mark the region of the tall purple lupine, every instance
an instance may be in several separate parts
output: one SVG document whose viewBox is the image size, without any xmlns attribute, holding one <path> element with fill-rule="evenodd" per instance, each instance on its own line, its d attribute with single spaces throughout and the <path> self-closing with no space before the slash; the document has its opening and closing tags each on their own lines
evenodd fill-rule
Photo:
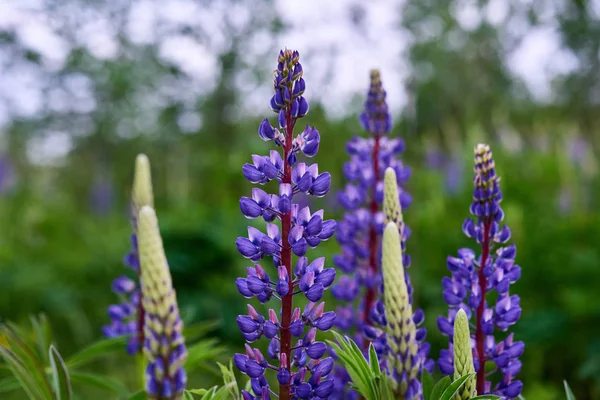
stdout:
<svg viewBox="0 0 600 400">
<path fill-rule="evenodd" d="M 334 268 L 324 268 L 324 258 L 317 258 L 311 262 L 305 257 L 308 247 L 314 248 L 322 241 L 330 238 L 335 233 L 336 223 L 332 220 L 323 220 L 323 210 L 312 213 L 308 207 L 301 207 L 293 201 L 296 194 L 303 193 L 321 197 L 329 191 L 331 178 L 329 172 L 319 173 L 317 164 L 308 165 L 297 161 L 297 153 L 312 157 L 318 152 L 320 134 L 315 128 L 308 126 L 294 138 L 294 128 L 298 119 L 304 117 L 308 110 L 308 103 L 303 96 L 305 85 L 298 51 L 280 50 L 274 82 L 274 94 L 269 105 L 278 116 L 278 127 L 273 127 L 266 118 L 259 126 L 258 134 L 264 141 L 272 142 L 283 151 L 271 150 L 269 156 L 252 155 L 252 164 L 245 164 L 242 169 L 246 179 L 255 184 L 263 185 L 274 179 L 278 182 L 278 194 L 268 194 L 260 188 L 252 188 L 252 197 L 241 197 L 240 204 L 241 212 L 248 218 L 263 218 L 266 222 L 266 234 L 253 227 L 248 227 L 248 237 L 240 237 L 235 241 L 240 254 L 256 263 L 247 268 L 247 277 L 235 280 L 238 289 L 245 298 L 255 297 L 263 304 L 271 300 L 281 303 L 279 309 L 269 309 L 267 317 L 262 316 L 252 305 L 248 305 L 248 315 L 238 315 L 237 322 L 244 338 L 249 344 L 264 337 L 269 340 L 268 357 L 280 365 L 271 364 L 259 350 L 247 344 L 245 354 L 235 354 L 234 362 L 238 369 L 250 377 L 253 394 L 243 391 L 243 399 L 270 399 L 271 394 L 277 391 L 270 388 L 264 374 L 267 369 L 275 370 L 279 385 L 278 396 L 279 400 L 328 398 L 333 388 L 333 382 L 326 378 L 334 366 L 332 357 L 322 358 L 326 351 L 326 343 L 316 341 L 317 330 L 325 331 L 333 327 L 335 312 L 324 312 L 323 292 L 335 281 Z M 271 279 L 266 268 L 257 263 L 263 258 L 272 259 L 275 278 Z M 294 306 L 294 296 L 303 294 L 309 301 L 304 310 Z M 294 266 L 293 255 L 298 257 Z"/>
<path fill-rule="evenodd" d="M 510 295 L 508 288 L 520 278 L 521 268 L 515 264 L 516 246 L 507 244 L 510 238 L 510 229 L 505 225 L 501 225 L 504 215 L 500 205 L 502 199 L 491 151 L 488 145 L 480 144 L 475 147 L 475 171 L 473 199 L 470 210 L 475 219 L 467 218 L 463 225 L 463 232 L 470 238 L 474 238 L 480 247 L 480 257 L 472 249 L 460 249 L 457 257 L 448 257 L 447 264 L 452 276 L 443 278 L 443 297 L 450 307 L 448 317 L 439 317 L 437 322 L 440 331 L 450 339 L 450 348 L 440 352 L 439 367 L 443 374 L 449 375 L 453 374 L 453 324 L 458 310 L 463 308 L 469 319 L 475 318 L 475 333 L 473 338 L 474 364 L 477 372 L 476 387 L 478 394 L 495 394 L 507 399 L 517 398 L 522 390 L 522 381 L 513 379 L 521 369 L 521 363 L 518 359 L 524 351 L 524 342 L 514 340 L 514 334 L 510 333 L 502 339 L 495 337 L 494 330 L 505 332 L 519 319 L 521 312 L 519 295 Z M 492 361 L 502 378 L 492 387 L 492 382 L 485 380 L 491 375 L 484 370 L 486 361 Z M 485 297 L 494 291 L 495 305 L 489 305 Z"/>
<path fill-rule="evenodd" d="M 386 93 L 382 85 L 379 71 L 373 70 L 370 75 L 371 80 L 364 111 L 360 115 L 360 122 L 363 128 L 370 135 L 367 139 L 356 136 L 346 145 L 352 159 L 343 166 L 344 175 L 348 183 L 343 191 L 338 193 L 338 201 L 347 211 L 338 225 L 337 239 L 342 248 L 342 254 L 334 256 L 334 263 L 344 274 L 332 289 L 333 296 L 346 303 L 337 310 L 336 326 L 343 331 L 355 331 L 355 340 L 365 351 L 370 340 L 374 340 L 377 351 L 382 355 L 386 349 L 385 336 L 382 331 L 372 327 L 385 325 L 379 290 L 382 282 L 381 273 L 381 241 L 385 219 L 382 209 L 384 194 L 384 171 L 388 168 L 394 169 L 399 191 L 399 199 L 402 209 L 409 207 L 412 197 L 400 187 L 406 183 L 411 174 L 411 169 L 397 158 L 404 150 L 404 143 L 401 137 L 391 138 L 387 136 L 391 128 L 391 119 L 386 101 Z M 358 397 L 347 385 L 349 378 L 343 369 L 339 367 L 336 371 L 335 399 L 349 399 Z M 406 247 L 406 240 L 410 235 L 410 229 L 403 223 L 401 242 L 403 253 L 403 264 L 406 269 L 410 266 L 410 258 L 404 251 Z M 406 280 L 412 304 L 412 287 L 407 273 Z M 423 315 L 421 310 L 417 310 L 415 316 Z M 431 368 L 431 361 L 426 365 Z"/>
<path fill-rule="evenodd" d="M 131 249 L 124 259 L 125 265 L 133 270 L 138 279 L 137 281 L 125 275 L 120 276 L 113 281 L 112 288 L 113 292 L 119 296 L 121 303 L 110 305 L 108 309 L 108 314 L 111 320 L 111 324 L 103 326 L 103 334 L 107 337 L 116 337 L 126 335 L 130 335 L 127 347 L 127 352 L 132 355 L 141 352 L 144 339 L 144 312 L 139 281 L 140 269 L 137 240 L 137 214 L 143 206 L 153 207 L 153 195 L 149 160 L 145 154 L 139 154 L 136 159 L 131 205 L 131 217 L 133 232 L 131 236 Z"/>
</svg>

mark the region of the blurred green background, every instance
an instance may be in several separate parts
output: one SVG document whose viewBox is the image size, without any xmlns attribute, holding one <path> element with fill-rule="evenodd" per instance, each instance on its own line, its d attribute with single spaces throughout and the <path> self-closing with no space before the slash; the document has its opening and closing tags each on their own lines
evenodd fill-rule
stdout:
<svg viewBox="0 0 600 400">
<path fill-rule="evenodd" d="M 434 358 L 446 344 L 435 326 L 435 318 L 444 311 L 440 280 L 447 274 L 445 259 L 470 242 L 460 232 L 471 200 L 472 147 L 480 141 L 491 143 L 501 181 L 507 225 L 511 226 L 523 275 L 512 291 L 521 296 L 523 316 L 513 331 L 527 346 L 522 361 L 525 399 L 562 399 L 562 380 L 567 378 L 579 400 L 600 399 L 600 198 L 597 157 L 600 151 L 600 4 L 583 0 L 468 0 L 342 1 L 334 3 L 251 0 L 193 1 L 10 0 L 0 5 L 0 317 L 26 324 L 29 314 L 45 312 L 51 320 L 61 352 L 67 355 L 99 338 L 101 326 L 107 322 L 106 307 L 116 300 L 110 290 L 111 280 L 125 271 L 121 261 L 129 246 L 128 202 L 135 155 L 143 151 L 151 159 L 157 211 L 183 315 L 190 321 L 218 320 L 220 325 L 212 334 L 233 353 L 244 348 L 234 318 L 245 310 L 245 300 L 237 294 L 233 279 L 244 274 L 245 260 L 235 252 L 234 238 L 244 235 L 248 221 L 239 213 L 238 198 L 249 193 L 251 185 L 243 180 L 241 167 L 253 153 L 265 154 L 270 148 L 255 134 L 261 118 L 274 116 L 268 106 L 271 78 L 279 48 L 297 48 L 301 52 L 311 110 L 303 122 L 316 126 L 322 134 L 319 168 L 333 175 L 333 190 L 328 197 L 313 202 L 338 219 L 343 211 L 335 204 L 335 192 L 344 185 L 341 172 L 346 157 L 344 143 L 360 130 L 357 120 L 368 84 L 368 69 L 381 67 L 394 118 L 393 136 L 403 136 L 407 150 L 402 160 L 414 169 L 408 188 L 415 200 L 404 216 L 414 233 L 407 246 L 412 256 L 416 303 L 424 308 Z M 93 367 L 105 371 L 126 370 L 125 354 Z M 191 378 L 192 388 L 216 383 L 218 378 L 207 372 Z M 330 257 L 339 250 L 333 239 L 311 254 Z"/>
</svg>

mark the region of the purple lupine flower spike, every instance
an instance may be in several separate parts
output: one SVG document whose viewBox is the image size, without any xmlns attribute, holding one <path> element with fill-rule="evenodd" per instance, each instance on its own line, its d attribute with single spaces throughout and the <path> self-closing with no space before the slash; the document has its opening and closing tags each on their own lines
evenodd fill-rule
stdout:
<svg viewBox="0 0 600 400">
<path fill-rule="evenodd" d="M 247 298 L 256 297 L 260 303 L 279 302 L 279 306 L 269 309 L 267 317 L 263 316 L 252 306 L 248 304 L 248 314 L 238 316 L 237 323 L 246 342 L 246 352 L 234 355 L 234 363 L 239 370 L 251 378 L 251 392 L 241 391 L 245 400 L 270 399 L 271 393 L 278 393 L 279 400 L 328 398 L 333 390 L 333 381 L 327 378 L 333 367 L 332 357 L 323 358 L 327 348 L 325 343 L 317 340 L 317 330 L 326 331 L 334 325 L 335 313 L 325 311 L 325 303 L 321 301 L 325 290 L 331 286 L 335 278 L 335 269 L 326 267 L 324 258 L 309 260 L 306 253 L 334 234 L 336 223 L 332 220 L 324 220 L 324 210 L 312 212 L 308 206 L 300 206 L 296 196 L 301 193 L 318 197 L 324 196 L 329 190 L 331 179 L 330 173 L 319 171 L 317 164 L 298 162 L 298 156 L 314 157 L 319 150 L 320 134 L 315 128 L 308 126 L 294 138 L 294 130 L 297 120 L 307 114 L 308 104 L 304 97 L 305 85 L 297 51 L 281 50 L 274 81 L 274 94 L 269 105 L 277 115 L 277 126 L 272 126 L 268 119 L 263 120 L 258 129 L 258 137 L 279 147 L 282 151 L 272 150 L 268 156 L 252 155 L 252 162 L 244 165 L 241 172 L 252 183 L 262 185 L 276 179 L 279 185 L 277 192 L 271 195 L 259 188 L 253 188 L 251 197 L 241 197 L 240 208 L 245 217 L 252 219 L 261 217 L 267 222 L 265 231 L 248 226 L 248 236 L 236 239 L 237 250 L 254 264 L 246 268 L 246 276 L 237 278 L 236 285 L 240 293 Z M 249 345 L 263 337 L 269 340 L 266 355 Z M 276 370 L 276 381 L 279 387 L 271 389 L 265 375 L 266 370 Z M 293 305 L 294 297 L 301 294 L 309 301 L 304 310 Z M 264 258 L 270 258 L 275 266 L 266 267 L 259 263 Z"/>
<path fill-rule="evenodd" d="M 108 313 L 112 323 L 103 327 L 103 334 L 107 337 L 114 337 L 126 335 L 130 335 L 127 347 L 127 352 L 132 355 L 141 352 L 144 339 L 144 332 L 143 328 L 144 316 L 144 308 L 142 302 L 139 282 L 140 278 L 140 270 L 137 239 L 137 214 L 143 206 L 153 207 L 153 195 L 149 159 L 143 154 L 139 154 L 136 159 L 131 206 L 131 217 L 133 232 L 131 236 L 131 249 L 124 259 L 125 265 L 134 271 L 136 276 L 135 280 L 124 275 L 115 279 L 112 286 L 113 292 L 119 296 L 121 303 L 109 306 Z"/>
<path fill-rule="evenodd" d="M 337 311 L 336 325 L 342 331 L 355 332 L 354 340 L 366 351 L 369 341 L 375 341 L 375 347 L 381 357 L 387 348 L 383 331 L 373 326 L 385 325 L 383 305 L 380 300 L 381 274 L 381 241 L 385 218 L 382 211 L 384 171 L 388 168 L 394 169 L 399 192 L 398 197 L 401 207 L 406 210 L 413 199 L 402 187 L 411 176 L 411 169 L 397 158 L 404 150 L 404 143 L 401 137 L 391 138 L 387 136 L 391 128 L 391 120 L 379 71 L 373 70 L 364 110 L 359 117 L 362 127 L 370 136 L 366 138 L 354 137 L 346 146 L 351 159 L 343 168 L 344 176 L 349 183 L 338 195 L 338 201 L 346 210 L 343 219 L 338 223 L 337 238 L 343 251 L 334 257 L 334 262 L 340 271 L 344 273 L 332 290 L 333 295 L 345 304 L 340 306 Z M 331 399 L 349 399 L 358 398 L 357 394 L 348 388 L 349 377 L 343 368 L 336 367 L 335 391 Z M 406 252 L 406 240 L 410 234 L 409 228 L 404 225 L 401 238 L 404 268 L 410 267 L 410 258 Z M 420 353 L 427 357 L 430 348 L 424 343 Z M 424 365 L 430 371 L 433 367 L 433 362 L 429 359 Z M 412 287 L 407 275 L 408 294 L 412 294 Z M 416 310 L 415 315 L 422 315 L 422 311 Z M 425 335 L 422 327 L 420 331 Z"/>
<path fill-rule="evenodd" d="M 437 322 L 440 331 L 450 339 L 449 349 L 440 351 L 439 368 L 445 375 L 453 374 L 453 325 L 457 310 L 463 309 L 469 319 L 473 319 L 475 324 L 475 333 L 473 337 L 473 360 L 477 375 L 476 386 L 478 395 L 495 394 L 505 399 L 517 399 L 522 391 L 522 381 L 514 379 L 522 367 L 519 358 L 524 350 L 524 342 L 514 340 L 514 333 L 510 334 L 502 340 L 497 340 L 494 334 L 496 330 L 504 332 L 517 322 L 521 314 L 520 299 L 518 295 L 510 295 L 509 287 L 520 278 L 521 268 L 515 264 L 516 249 L 515 245 L 509 245 L 510 231 L 507 226 L 501 224 L 504 214 L 500 204 L 502 199 L 491 151 L 488 145 L 480 144 L 475 147 L 475 172 L 473 198 L 470 210 L 475 219 L 467 218 L 463 224 L 463 232 L 470 238 L 474 238 L 480 248 L 480 257 L 472 249 L 460 249 L 457 257 L 448 257 L 447 264 L 452 276 L 443 278 L 443 298 L 450 307 L 448 317 L 439 317 Z M 485 371 L 485 361 L 494 361 L 499 379 L 494 384 L 486 379 L 494 377 Z M 495 291 L 495 304 L 490 303 L 485 299 L 489 293 Z"/>
</svg>

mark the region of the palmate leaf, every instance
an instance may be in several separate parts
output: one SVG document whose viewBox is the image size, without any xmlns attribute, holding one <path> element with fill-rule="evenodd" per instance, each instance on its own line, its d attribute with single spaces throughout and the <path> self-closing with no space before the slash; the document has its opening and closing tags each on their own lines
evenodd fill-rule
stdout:
<svg viewBox="0 0 600 400">
<path fill-rule="evenodd" d="M 379 367 L 379 361 L 372 345 L 369 347 L 369 361 L 366 360 L 359 347 L 349 337 L 344 337 L 336 332 L 332 332 L 337 342 L 328 341 L 339 359 L 345 367 L 352 380 L 352 387 L 367 400 L 393 400 L 391 385 L 390 381 L 387 375 L 382 372 Z"/>
<path fill-rule="evenodd" d="M 576 400 L 575 396 L 572 391 L 566 380 L 564 382 L 563 380 L 567 400 Z"/>
<path fill-rule="evenodd" d="M 239 390 L 236 379 L 233 369 L 232 360 L 230 360 L 228 368 L 220 363 L 217 363 L 221 371 L 223 378 L 224 383 L 224 387 L 228 388 L 229 393 L 231 399 L 236 400 L 241 400 L 240 390 Z"/>
<path fill-rule="evenodd" d="M 22 388 L 30 399 L 37 400 L 53 400 L 51 395 L 44 395 L 39 389 L 33 377 L 24 365 L 15 354 L 6 348 L 7 347 L 0 346 L 0 355 L 8 365 L 10 370 Z"/>
<path fill-rule="evenodd" d="M 19 381 L 23 385 L 23 389 L 27 391 L 31 398 L 36 399 L 54 399 L 52 388 L 45 371 L 45 368 L 38 356 L 37 352 L 23 339 L 28 336 L 25 332 L 16 326 L 7 324 L 0 326 L 0 335 L 2 335 L 7 345 L 5 346 L 0 345 L 2 352 L 2 356 L 9 365 L 14 375 Z M 33 390 L 31 384 L 33 383 Z"/>
<path fill-rule="evenodd" d="M 62 358 L 56 348 L 51 344 L 48 351 L 54 390 L 57 400 L 72 400 L 73 395 L 71 386 L 71 382 L 67 368 Z"/>
</svg>

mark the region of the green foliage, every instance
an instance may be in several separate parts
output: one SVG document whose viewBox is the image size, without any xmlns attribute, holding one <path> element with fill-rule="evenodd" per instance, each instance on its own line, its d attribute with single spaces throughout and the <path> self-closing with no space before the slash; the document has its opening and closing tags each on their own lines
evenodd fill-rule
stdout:
<svg viewBox="0 0 600 400">
<path fill-rule="evenodd" d="M 69 400 L 78 399 L 72 388 L 73 384 L 83 388 L 94 388 L 107 394 L 123 399 L 146 399 L 144 390 L 133 392 L 124 384 L 122 379 L 81 369 L 115 353 L 128 357 L 131 368 L 135 367 L 134 358 L 125 355 L 125 345 L 128 338 L 124 337 L 105 339 L 93 343 L 64 360 L 55 347 L 51 328 L 46 316 L 31 317 L 31 332 L 11 323 L 0 324 L 0 355 L 6 363 L 0 365 L 0 373 L 9 372 L 12 374 L 0 379 L 0 394 L 22 389 L 31 400 Z M 225 349 L 216 339 L 201 339 L 201 337 L 218 325 L 213 322 L 191 325 L 183 331 L 190 345 L 189 350 L 190 356 L 186 365 L 188 372 L 201 370 L 219 373 L 211 364 Z M 238 391 L 232 370 L 218 364 L 226 384 L 224 388 L 229 389 L 229 398 L 238 399 L 232 394 Z"/>
<path fill-rule="evenodd" d="M 392 389 L 392 384 L 387 374 L 380 369 L 378 358 L 372 343 L 369 347 L 369 357 L 367 361 L 356 343 L 351 339 L 332 331 L 336 341 L 327 341 L 348 372 L 352 380 L 352 387 L 367 400 L 392 400 L 397 398 Z M 453 381 L 447 375 L 434 385 L 431 375 L 425 370 L 422 376 L 423 400 L 453 400 L 466 381 L 474 377 L 474 373 L 465 375 Z M 500 396 L 490 395 L 483 395 L 471 398 L 481 400 L 499 400 Z"/>
<path fill-rule="evenodd" d="M 392 385 L 388 376 L 382 372 L 379 366 L 379 362 L 372 343 L 369 348 L 369 359 L 367 362 L 360 349 L 352 339 L 344 337 L 336 332 L 333 332 L 336 341 L 327 341 L 337 356 L 346 369 L 352 380 L 352 387 L 367 400 L 393 400 Z"/>
<path fill-rule="evenodd" d="M 564 381 L 563 382 L 567 400 L 576 400 L 576 398 L 566 380 Z"/>
<path fill-rule="evenodd" d="M 232 362 L 231 359 L 228 367 L 227 367 L 219 363 L 218 364 L 222 374 L 224 385 L 220 387 L 215 386 L 209 389 L 194 389 L 186 390 L 185 394 L 190 400 L 194 398 L 192 395 L 196 395 L 201 396 L 200 400 L 240 400 L 241 396 L 235 376 L 233 372 Z"/>
</svg>

